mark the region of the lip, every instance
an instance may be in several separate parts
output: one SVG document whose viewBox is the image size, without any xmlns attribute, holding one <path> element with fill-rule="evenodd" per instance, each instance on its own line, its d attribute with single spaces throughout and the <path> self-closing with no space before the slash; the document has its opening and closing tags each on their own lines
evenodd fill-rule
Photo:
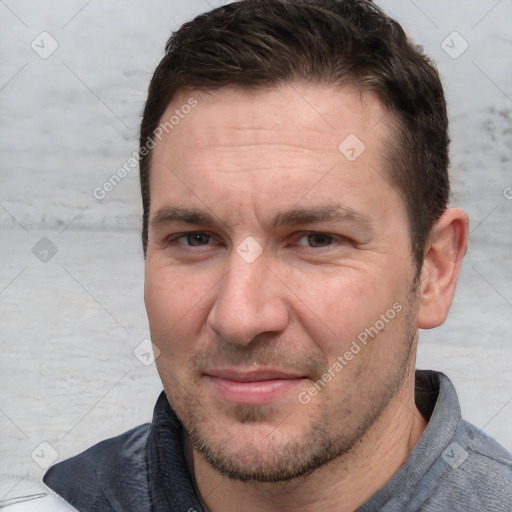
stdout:
<svg viewBox="0 0 512 512">
<path fill-rule="evenodd" d="M 205 377 L 209 384 L 217 395 L 227 402 L 239 405 L 262 405 L 269 404 L 277 400 L 295 388 L 305 380 L 306 376 L 289 373 L 285 371 L 272 369 L 262 369 L 242 371 L 231 369 L 222 369 L 206 372 Z"/>
</svg>

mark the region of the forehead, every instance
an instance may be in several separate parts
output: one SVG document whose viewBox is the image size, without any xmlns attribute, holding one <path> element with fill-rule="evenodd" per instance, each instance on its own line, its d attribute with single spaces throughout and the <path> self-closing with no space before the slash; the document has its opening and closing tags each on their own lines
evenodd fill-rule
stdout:
<svg viewBox="0 0 512 512">
<path fill-rule="evenodd" d="M 271 139 L 273 130 L 283 136 L 293 138 L 305 133 L 313 137 L 310 141 L 313 146 L 318 142 L 323 142 L 325 147 L 329 146 L 337 151 L 339 143 L 349 134 L 355 135 L 369 144 L 375 142 L 387 128 L 385 121 L 389 113 L 374 94 L 351 88 L 340 88 L 333 85 L 308 84 L 299 82 L 281 85 L 267 90 L 248 90 L 232 87 L 227 87 L 211 91 L 182 91 L 175 95 L 162 117 L 160 125 L 168 128 L 162 135 L 174 140 L 176 146 L 188 147 L 192 143 L 196 145 L 215 145 L 225 143 L 220 137 L 231 130 L 243 138 L 245 134 L 253 144 Z"/>
<path fill-rule="evenodd" d="M 383 179 L 384 139 L 388 132 L 386 120 L 388 113 L 375 95 L 350 89 L 341 89 L 334 86 L 293 83 L 267 90 L 250 91 L 228 88 L 212 91 L 183 91 L 174 98 L 161 119 L 161 137 L 153 151 L 150 187 L 152 209 L 165 205 L 165 201 L 189 199 L 202 202 L 216 202 L 229 190 L 229 202 L 242 201 L 264 202 L 267 209 L 278 199 L 292 205 L 308 194 L 316 200 L 336 189 L 341 195 L 362 194 L 370 187 L 380 186 L 380 193 L 391 192 Z"/>
</svg>

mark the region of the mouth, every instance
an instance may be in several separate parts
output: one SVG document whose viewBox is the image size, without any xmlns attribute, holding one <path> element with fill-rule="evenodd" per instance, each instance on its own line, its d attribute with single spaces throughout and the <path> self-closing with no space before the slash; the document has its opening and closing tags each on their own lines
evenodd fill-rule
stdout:
<svg viewBox="0 0 512 512">
<path fill-rule="evenodd" d="M 307 378 L 306 376 L 275 369 L 251 369 L 246 371 L 231 369 L 219 369 L 206 372 L 204 376 L 216 395 L 226 402 L 238 405 L 267 405 L 276 401 L 302 384 Z"/>
</svg>

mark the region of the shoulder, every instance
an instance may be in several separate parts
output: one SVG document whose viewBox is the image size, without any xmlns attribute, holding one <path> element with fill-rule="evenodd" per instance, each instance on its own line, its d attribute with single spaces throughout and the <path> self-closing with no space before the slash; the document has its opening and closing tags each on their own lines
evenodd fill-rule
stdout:
<svg viewBox="0 0 512 512">
<path fill-rule="evenodd" d="M 77 509 L 98 512 L 109 512 L 113 510 L 143 510 L 142 503 L 148 498 L 146 442 L 150 429 L 150 425 L 142 425 L 125 433 L 110 439 L 105 440 L 93 446 L 85 451 L 50 468 L 43 478 L 45 484 Z M 135 494 L 140 503 L 127 503 L 126 500 L 133 500 Z"/>
<path fill-rule="evenodd" d="M 509 497 L 512 501 L 512 454 L 491 437 L 484 432 L 462 419 L 460 426 L 460 430 L 463 436 L 455 436 L 454 443 L 456 448 L 457 438 L 461 439 L 465 453 L 461 452 L 460 465 L 456 464 L 457 468 L 452 468 L 455 470 L 460 468 L 465 470 L 460 472 L 460 476 L 472 480 L 494 480 L 494 483 L 506 490 Z M 445 460 L 449 460 L 448 455 L 449 445 L 444 454 Z M 486 486 L 492 486 L 493 482 L 487 481 Z"/>
<path fill-rule="evenodd" d="M 443 462 L 447 467 L 438 487 L 431 498 L 421 510 L 445 510 L 435 508 L 435 504 L 444 504 L 449 503 L 453 512 L 460 511 L 464 512 L 485 510 L 491 512 L 510 512 L 512 508 L 512 454 L 493 439 L 477 428 L 465 421 L 461 421 L 458 434 L 446 448 L 442 455 Z"/>
</svg>

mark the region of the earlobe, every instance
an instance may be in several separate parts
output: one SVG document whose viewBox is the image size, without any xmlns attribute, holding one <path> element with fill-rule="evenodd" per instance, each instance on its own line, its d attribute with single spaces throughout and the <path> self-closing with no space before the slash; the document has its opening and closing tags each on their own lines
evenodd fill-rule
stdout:
<svg viewBox="0 0 512 512">
<path fill-rule="evenodd" d="M 426 246 L 424 260 L 420 278 L 419 298 L 420 302 L 417 320 L 418 328 L 427 329 L 437 327 L 445 321 L 453 299 L 462 261 L 467 249 L 468 239 L 468 218 L 466 213 L 458 208 L 447 208 L 434 227 Z"/>
</svg>

